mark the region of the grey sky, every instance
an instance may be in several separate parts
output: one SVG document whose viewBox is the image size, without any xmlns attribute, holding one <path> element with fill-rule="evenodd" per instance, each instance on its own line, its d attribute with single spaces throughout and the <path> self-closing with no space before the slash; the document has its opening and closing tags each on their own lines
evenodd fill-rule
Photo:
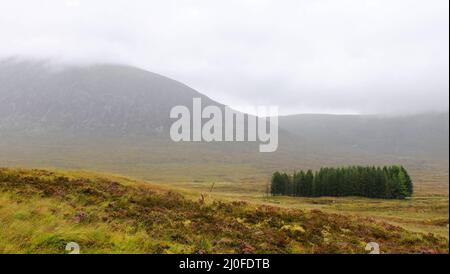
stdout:
<svg viewBox="0 0 450 274">
<path fill-rule="evenodd" d="M 116 62 L 134 65 L 174 78 L 225 104 L 279 104 L 281 113 L 407 113 L 448 110 L 449 84 L 449 0 L 379 0 L 375 1 L 357 0 L 221 0 L 177 0 L 143 1 L 107 0 L 13 0 L 0 0 L 0 57 L 18 56 L 44 58 L 73 62 Z"/>
</svg>

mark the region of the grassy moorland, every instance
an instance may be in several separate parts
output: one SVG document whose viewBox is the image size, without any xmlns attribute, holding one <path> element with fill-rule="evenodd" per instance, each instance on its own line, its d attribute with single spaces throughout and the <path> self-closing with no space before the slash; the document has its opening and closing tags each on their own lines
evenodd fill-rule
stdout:
<svg viewBox="0 0 450 274">
<path fill-rule="evenodd" d="M 434 180 L 431 174 L 421 174 L 414 173 L 415 193 L 412 197 L 404 200 L 374 199 L 359 197 L 328 197 L 308 198 L 304 197 L 268 196 L 265 192 L 268 183 L 249 183 L 244 186 L 238 186 L 229 182 L 195 182 L 180 184 L 175 184 L 186 196 L 195 198 L 198 192 L 207 193 L 212 198 L 227 201 L 239 200 L 254 204 L 267 205 L 292 209 L 311 210 L 319 210 L 326 212 L 367 218 L 396 225 L 412 231 L 426 233 L 430 232 L 448 239 L 449 235 L 449 208 L 448 181 L 443 174 Z M 211 193 L 211 187 L 214 183 L 213 191 Z M 190 190 L 196 188 L 196 193 Z"/>
<path fill-rule="evenodd" d="M 422 232 L 405 229 L 403 224 L 415 215 L 420 221 L 426 215 L 435 226 L 446 226 L 448 222 L 448 198 L 433 204 L 436 208 L 432 209 L 420 198 L 404 201 L 391 201 L 373 200 L 363 209 L 357 205 L 367 203 L 368 199 L 360 199 L 352 203 L 350 198 L 337 199 L 323 198 L 302 199 L 283 197 L 272 198 L 257 194 L 246 194 L 238 192 L 211 192 L 176 189 L 118 176 L 66 171 L 9 169 L 0 169 L 0 253 L 64 253 L 66 244 L 73 241 L 79 244 L 82 253 L 367 253 L 364 248 L 368 242 L 378 242 L 382 253 L 448 253 L 448 238 L 437 233 L 431 233 L 426 229 Z M 399 207 L 397 218 L 407 220 L 398 225 L 384 220 L 386 216 L 380 213 L 383 205 L 385 213 Z M 413 208 L 410 215 L 404 216 L 409 208 Z M 360 216 L 351 212 L 364 211 Z M 373 212 L 375 217 L 369 216 L 371 206 Z M 350 214 L 342 214 L 348 210 Z"/>
</svg>

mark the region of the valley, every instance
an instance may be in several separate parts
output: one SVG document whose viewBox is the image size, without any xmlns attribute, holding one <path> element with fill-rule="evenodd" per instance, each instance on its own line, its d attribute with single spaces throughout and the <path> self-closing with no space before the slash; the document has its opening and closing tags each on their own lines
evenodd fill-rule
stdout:
<svg viewBox="0 0 450 274">
<path fill-rule="evenodd" d="M 202 103 L 224 109 L 224 105 L 179 82 L 138 68 L 120 65 L 69 66 L 55 69 L 43 62 L 6 60 L 0 62 L 0 177 L 0 253 L 64 253 L 64 245 L 73 240 L 81 245 L 83 253 L 365 253 L 365 245 L 372 240 L 380 244 L 382 253 L 448 253 L 449 185 L 448 112 L 398 116 L 301 114 L 279 117 L 278 148 L 274 153 L 259 153 L 259 142 L 172 142 L 169 133 L 170 125 L 176 120 L 169 118 L 172 106 L 192 106 L 193 98 L 201 98 Z M 354 197 L 331 197 L 311 198 L 270 196 L 267 191 L 272 173 L 278 171 L 290 173 L 301 170 L 348 166 L 353 165 L 402 165 L 409 171 L 415 187 L 414 196 L 404 200 L 391 200 Z"/>
</svg>

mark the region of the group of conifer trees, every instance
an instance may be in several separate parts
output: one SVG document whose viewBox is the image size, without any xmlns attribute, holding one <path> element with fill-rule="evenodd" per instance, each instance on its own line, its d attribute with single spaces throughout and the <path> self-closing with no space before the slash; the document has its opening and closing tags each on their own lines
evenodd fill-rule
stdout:
<svg viewBox="0 0 450 274">
<path fill-rule="evenodd" d="M 307 197 L 334 196 L 338 197 L 343 196 L 360 196 L 374 198 L 403 199 L 412 195 L 413 191 L 413 183 L 406 169 L 402 166 L 374 167 L 353 166 L 337 168 L 326 167 L 314 172 L 310 170 L 297 172 L 291 175 L 285 173 L 275 172 L 272 177 L 270 191 L 272 195 L 281 195 Z"/>
</svg>

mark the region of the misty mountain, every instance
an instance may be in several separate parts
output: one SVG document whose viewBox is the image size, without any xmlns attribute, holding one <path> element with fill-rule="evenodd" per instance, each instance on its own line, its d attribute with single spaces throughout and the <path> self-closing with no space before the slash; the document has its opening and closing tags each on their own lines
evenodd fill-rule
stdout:
<svg viewBox="0 0 450 274">
<path fill-rule="evenodd" d="M 152 134 L 167 130 L 170 125 L 169 113 L 172 107 L 178 105 L 192 106 L 192 97 L 202 98 L 202 103 L 210 105 L 221 105 L 183 84 L 160 75 L 132 67 L 120 65 L 64 66 L 53 65 L 46 62 L 21 62 L 10 60 L 0 62 L 0 129 L 16 130 L 23 133 L 32 135 L 48 133 L 49 131 L 108 135 L 118 135 Z"/>
<path fill-rule="evenodd" d="M 259 142 L 184 142 L 176 143 L 169 140 L 168 129 L 173 121 L 169 117 L 170 109 L 177 105 L 192 106 L 192 98 L 201 97 L 203 106 L 209 105 L 224 106 L 188 86 L 166 77 L 130 66 L 108 64 L 84 66 L 55 65 L 42 61 L 27 61 L 8 60 L 0 62 L 0 165 L 81 168 L 115 172 L 150 179 L 169 181 L 204 180 L 215 178 L 229 182 L 262 182 L 273 170 L 318 168 L 327 165 L 376 164 L 380 165 L 403 164 L 413 168 L 412 172 L 439 166 L 439 181 L 448 181 L 448 137 L 449 133 L 448 114 L 428 114 L 399 117 L 323 115 L 295 115 L 280 117 L 279 146 L 275 153 L 259 153 L 258 148 Z"/>
</svg>

